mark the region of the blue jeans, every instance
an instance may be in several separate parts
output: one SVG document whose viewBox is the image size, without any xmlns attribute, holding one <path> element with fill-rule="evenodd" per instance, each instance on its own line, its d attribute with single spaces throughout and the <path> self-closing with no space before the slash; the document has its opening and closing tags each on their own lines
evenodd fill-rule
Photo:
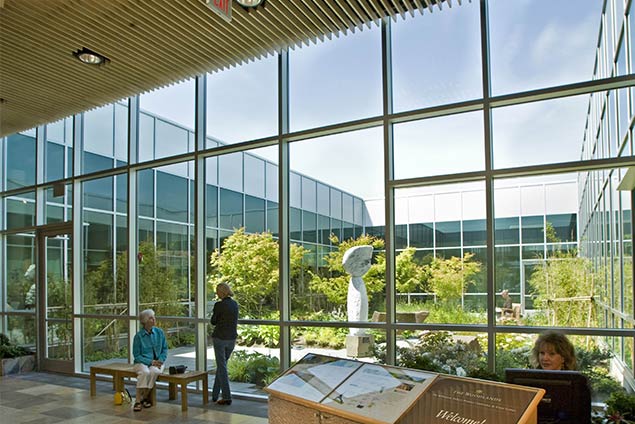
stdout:
<svg viewBox="0 0 635 424">
<path fill-rule="evenodd" d="M 229 379 L 227 369 L 227 362 L 235 346 L 235 340 L 222 340 L 214 337 L 213 344 L 215 354 L 216 366 L 216 372 L 212 392 L 212 399 L 218 399 L 219 395 L 219 392 L 222 392 L 222 398 L 229 400 L 231 399 L 231 394 L 229 384 Z"/>
</svg>

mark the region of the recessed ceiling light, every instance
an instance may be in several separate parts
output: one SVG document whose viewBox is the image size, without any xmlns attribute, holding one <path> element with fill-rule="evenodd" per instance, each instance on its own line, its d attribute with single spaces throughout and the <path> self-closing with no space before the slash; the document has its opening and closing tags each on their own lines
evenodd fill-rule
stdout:
<svg viewBox="0 0 635 424">
<path fill-rule="evenodd" d="M 242 6 L 246 8 L 254 8 L 264 3 L 264 0 L 236 0 L 240 6 Z"/>
<path fill-rule="evenodd" d="M 102 65 L 111 61 L 104 56 L 84 47 L 72 53 L 77 59 L 86 64 L 95 65 Z"/>
</svg>

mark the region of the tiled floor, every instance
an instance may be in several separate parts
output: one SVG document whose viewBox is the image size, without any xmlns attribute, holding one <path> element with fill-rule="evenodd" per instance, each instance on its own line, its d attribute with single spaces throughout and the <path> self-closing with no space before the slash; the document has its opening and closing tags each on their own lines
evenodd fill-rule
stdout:
<svg viewBox="0 0 635 424">
<path fill-rule="evenodd" d="M 180 395 L 177 400 L 168 400 L 168 389 L 160 389 L 157 393 L 157 405 L 139 412 L 132 411 L 131 404 L 116 406 L 113 401 L 112 383 L 99 381 L 97 385 L 97 395 L 91 399 L 89 392 L 89 380 L 85 378 L 35 372 L 24 374 L 0 377 L 0 422 L 9 424 L 30 423 L 87 423 L 91 424 L 114 423 L 207 423 L 230 424 L 267 424 L 267 402 L 261 401 L 247 400 L 235 397 L 231 406 L 220 406 L 213 403 L 203 406 L 201 394 L 192 393 L 188 395 L 188 412 L 181 412 Z M 128 389 L 134 396 L 134 386 L 130 385 Z"/>
</svg>

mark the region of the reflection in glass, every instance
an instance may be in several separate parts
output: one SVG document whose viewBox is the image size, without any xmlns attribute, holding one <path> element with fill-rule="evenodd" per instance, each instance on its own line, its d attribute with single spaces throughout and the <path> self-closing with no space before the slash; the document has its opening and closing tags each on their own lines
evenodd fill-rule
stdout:
<svg viewBox="0 0 635 424">
<path fill-rule="evenodd" d="M 4 186 L 7 190 L 33 185 L 35 184 L 36 148 L 35 132 L 34 130 L 32 136 L 24 134 L 13 134 L 6 138 L 6 182 Z"/>
<path fill-rule="evenodd" d="M 190 79 L 174 85 L 140 95 L 139 106 L 141 110 L 139 130 L 139 162 L 172 156 L 193 151 L 194 143 L 193 144 L 195 84 L 194 80 Z"/>
</svg>

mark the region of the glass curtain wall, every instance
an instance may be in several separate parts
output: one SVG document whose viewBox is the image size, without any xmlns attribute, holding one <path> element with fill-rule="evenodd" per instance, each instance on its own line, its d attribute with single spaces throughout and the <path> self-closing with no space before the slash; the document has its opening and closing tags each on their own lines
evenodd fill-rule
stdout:
<svg viewBox="0 0 635 424">
<path fill-rule="evenodd" d="M 599 355 L 598 368 L 585 364 L 585 373 L 604 376 L 597 387 L 615 388 L 608 370 L 621 366 L 630 385 L 633 366 L 632 192 L 618 188 L 635 161 L 631 140 L 634 105 L 632 5 L 618 0 L 528 1 L 484 0 L 458 3 L 424 14 L 374 22 L 369 27 L 206 75 L 2 139 L 1 270 L 3 275 L 0 330 L 19 344 L 34 345 L 36 326 L 27 268 L 35 259 L 35 226 L 71 220 L 82 251 L 74 273 L 80 277 L 81 308 L 72 312 L 81 324 L 81 356 L 75 358 L 78 373 L 99 361 L 128 360 L 138 312 L 151 307 L 168 335 L 171 364 L 186 364 L 191 369 L 215 368 L 208 321 L 215 301 L 214 286 L 222 280 L 231 283 L 241 306 L 239 337 L 230 378 L 255 394 L 280 371 L 309 351 L 471 376 L 501 378 L 503 368 L 528 366 L 528 352 L 536 335 L 547 328 L 558 327 L 571 336 L 582 355 Z M 369 307 L 355 316 L 347 306 L 351 277 L 342 266 L 349 249 L 371 245 L 370 269 L 361 276 Z M 38 154 L 47 166 L 38 170 Z"/>
</svg>

